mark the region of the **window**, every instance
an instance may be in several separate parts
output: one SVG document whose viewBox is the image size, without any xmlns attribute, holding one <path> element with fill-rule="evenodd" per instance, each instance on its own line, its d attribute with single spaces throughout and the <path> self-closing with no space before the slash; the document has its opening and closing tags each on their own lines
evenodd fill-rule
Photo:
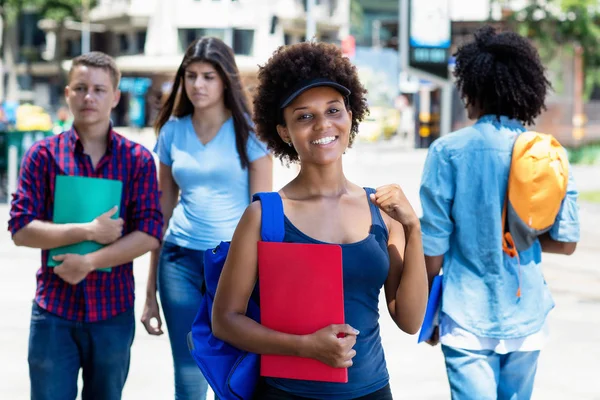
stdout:
<svg viewBox="0 0 600 400">
<path fill-rule="evenodd" d="M 233 49 L 235 54 L 240 55 L 246 55 L 251 56 L 253 53 L 253 48 L 254 30 L 234 29 L 233 34 Z"/>
<path fill-rule="evenodd" d="M 136 49 L 138 54 L 142 54 L 144 51 L 146 40 L 147 34 L 147 30 L 142 30 L 144 31 L 138 31 L 136 34 Z"/>
<path fill-rule="evenodd" d="M 302 0 L 304 10 L 307 11 L 308 9 L 308 1 L 306 0 Z M 318 5 L 322 4 L 322 0 L 314 0 L 314 5 Z"/>
<path fill-rule="evenodd" d="M 225 29 L 203 29 L 179 29 L 179 42 L 182 53 L 188 48 L 191 43 L 200 38 L 206 36 L 211 36 L 216 37 L 222 40 L 225 40 Z"/>
<path fill-rule="evenodd" d="M 226 33 L 226 29 L 214 28 L 209 28 L 205 29 L 200 29 L 201 36 L 207 36 L 216 37 L 224 41 L 225 41 Z"/>
<path fill-rule="evenodd" d="M 127 53 L 128 51 L 128 39 L 127 34 L 122 33 L 124 34 L 118 34 L 119 49 L 119 53 L 122 54 Z"/>
<path fill-rule="evenodd" d="M 329 13 L 331 17 L 334 17 L 337 11 L 338 7 L 338 0 L 330 0 L 329 6 L 330 4 L 329 11 L 330 11 Z"/>
<path fill-rule="evenodd" d="M 330 31 L 326 31 L 321 34 L 320 41 L 328 43 L 336 43 L 337 33 L 338 32 Z"/>
<path fill-rule="evenodd" d="M 293 40 L 292 34 L 286 33 L 284 35 L 284 45 L 289 45 L 293 44 L 292 40 Z"/>
<path fill-rule="evenodd" d="M 65 56 L 68 58 L 72 58 L 77 56 L 81 54 L 81 40 L 79 39 L 69 39 L 66 43 Z"/>
<path fill-rule="evenodd" d="M 180 47 L 182 51 L 185 51 L 190 44 L 190 43 L 194 41 L 196 34 L 196 30 L 192 29 L 179 29 L 178 33 L 179 37 L 179 41 Z"/>
</svg>

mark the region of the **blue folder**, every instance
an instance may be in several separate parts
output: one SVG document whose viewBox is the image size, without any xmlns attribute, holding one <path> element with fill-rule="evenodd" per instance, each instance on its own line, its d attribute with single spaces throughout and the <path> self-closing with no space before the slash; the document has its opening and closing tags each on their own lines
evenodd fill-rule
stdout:
<svg viewBox="0 0 600 400">
<path fill-rule="evenodd" d="M 418 338 L 418 344 L 431 338 L 435 328 L 439 323 L 439 314 L 442 290 L 442 282 L 443 276 L 438 274 L 433 280 L 428 300 L 428 302 L 424 319 Z"/>
</svg>

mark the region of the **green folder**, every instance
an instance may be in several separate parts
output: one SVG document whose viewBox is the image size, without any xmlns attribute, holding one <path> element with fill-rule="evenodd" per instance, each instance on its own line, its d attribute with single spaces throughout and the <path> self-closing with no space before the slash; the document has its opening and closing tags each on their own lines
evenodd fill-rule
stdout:
<svg viewBox="0 0 600 400">
<path fill-rule="evenodd" d="M 108 179 L 60 175 L 56 177 L 54 200 L 53 222 L 58 224 L 69 223 L 91 223 L 95 218 L 108 211 L 115 206 L 121 206 L 122 188 L 122 181 Z M 105 246 L 91 240 L 49 250 L 48 267 L 55 267 L 61 263 L 54 261 L 52 257 L 63 254 L 77 254 L 82 255 L 94 252 Z M 112 268 L 105 268 L 98 271 L 110 272 Z M 115 219 L 119 218 L 119 211 L 111 218 Z"/>
</svg>

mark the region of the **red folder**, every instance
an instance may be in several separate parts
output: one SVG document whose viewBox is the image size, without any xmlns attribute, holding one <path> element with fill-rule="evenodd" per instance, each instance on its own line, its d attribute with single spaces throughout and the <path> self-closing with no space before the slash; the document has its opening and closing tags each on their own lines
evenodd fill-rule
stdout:
<svg viewBox="0 0 600 400">
<path fill-rule="evenodd" d="M 342 250 L 338 245 L 262 242 L 258 242 L 258 269 L 260 296 L 261 324 L 271 329 L 281 332 L 300 335 L 311 334 L 332 324 L 344 324 L 344 314 Z M 290 356 L 261 355 L 261 375 L 269 377 L 344 383 L 348 381 L 347 369 L 331 367 L 317 360 Z"/>
</svg>

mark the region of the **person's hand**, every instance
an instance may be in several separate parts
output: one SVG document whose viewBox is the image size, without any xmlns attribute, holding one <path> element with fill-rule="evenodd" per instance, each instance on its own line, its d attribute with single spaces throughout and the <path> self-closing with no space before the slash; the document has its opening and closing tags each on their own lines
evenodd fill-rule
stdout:
<svg viewBox="0 0 600 400">
<path fill-rule="evenodd" d="M 55 261 L 59 261 L 62 263 L 54 268 L 54 273 L 58 275 L 64 281 L 72 285 L 76 285 L 86 278 L 89 273 L 95 270 L 88 257 L 76 254 L 64 254 L 52 257 Z"/>
<path fill-rule="evenodd" d="M 142 323 L 149 334 L 159 336 L 163 334 L 162 327 L 162 321 L 160 315 L 160 310 L 156 296 L 157 295 L 147 296 L 142 315 L 141 320 Z M 156 320 L 156 325 L 157 326 L 153 325 L 153 320 Z"/>
<path fill-rule="evenodd" d="M 341 325 L 331 325 L 312 334 L 306 336 L 307 342 L 308 357 L 315 359 L 335 368 L 347 368 L 353 365 L 352 358 L 357 354 L 353 347 L 356 342 L 356 336 L 360 333 L 346 323 Z"/>
<path fill-rule="evenodd" d="M 436 346 L 439 342 L 439 326 L 436 326 L 433 331 L 432 336 L 425 342 L 431 346 Z"/>
<path fill-rule="evenodd" d="M 391 184 L 377 188 L 376 193 L 370 195 L 370 201 L 391 217 L 406 227 L 414 227 L 419 225 L 419 220 L 414 210 L 399 185 L 395 184 Z"/>
<path fill-rule="evenodd" d="M 118 210 L 118 205 L 106 212 L 96 218 L 89 224 L 90 234 L 90 240 L 94 241 L 101 244 L 109 244 L 114 242 L 121 237 L 124 223 L 122 218 L 112 219 L 112 216 L 116 214 Z"/>
</svg>

